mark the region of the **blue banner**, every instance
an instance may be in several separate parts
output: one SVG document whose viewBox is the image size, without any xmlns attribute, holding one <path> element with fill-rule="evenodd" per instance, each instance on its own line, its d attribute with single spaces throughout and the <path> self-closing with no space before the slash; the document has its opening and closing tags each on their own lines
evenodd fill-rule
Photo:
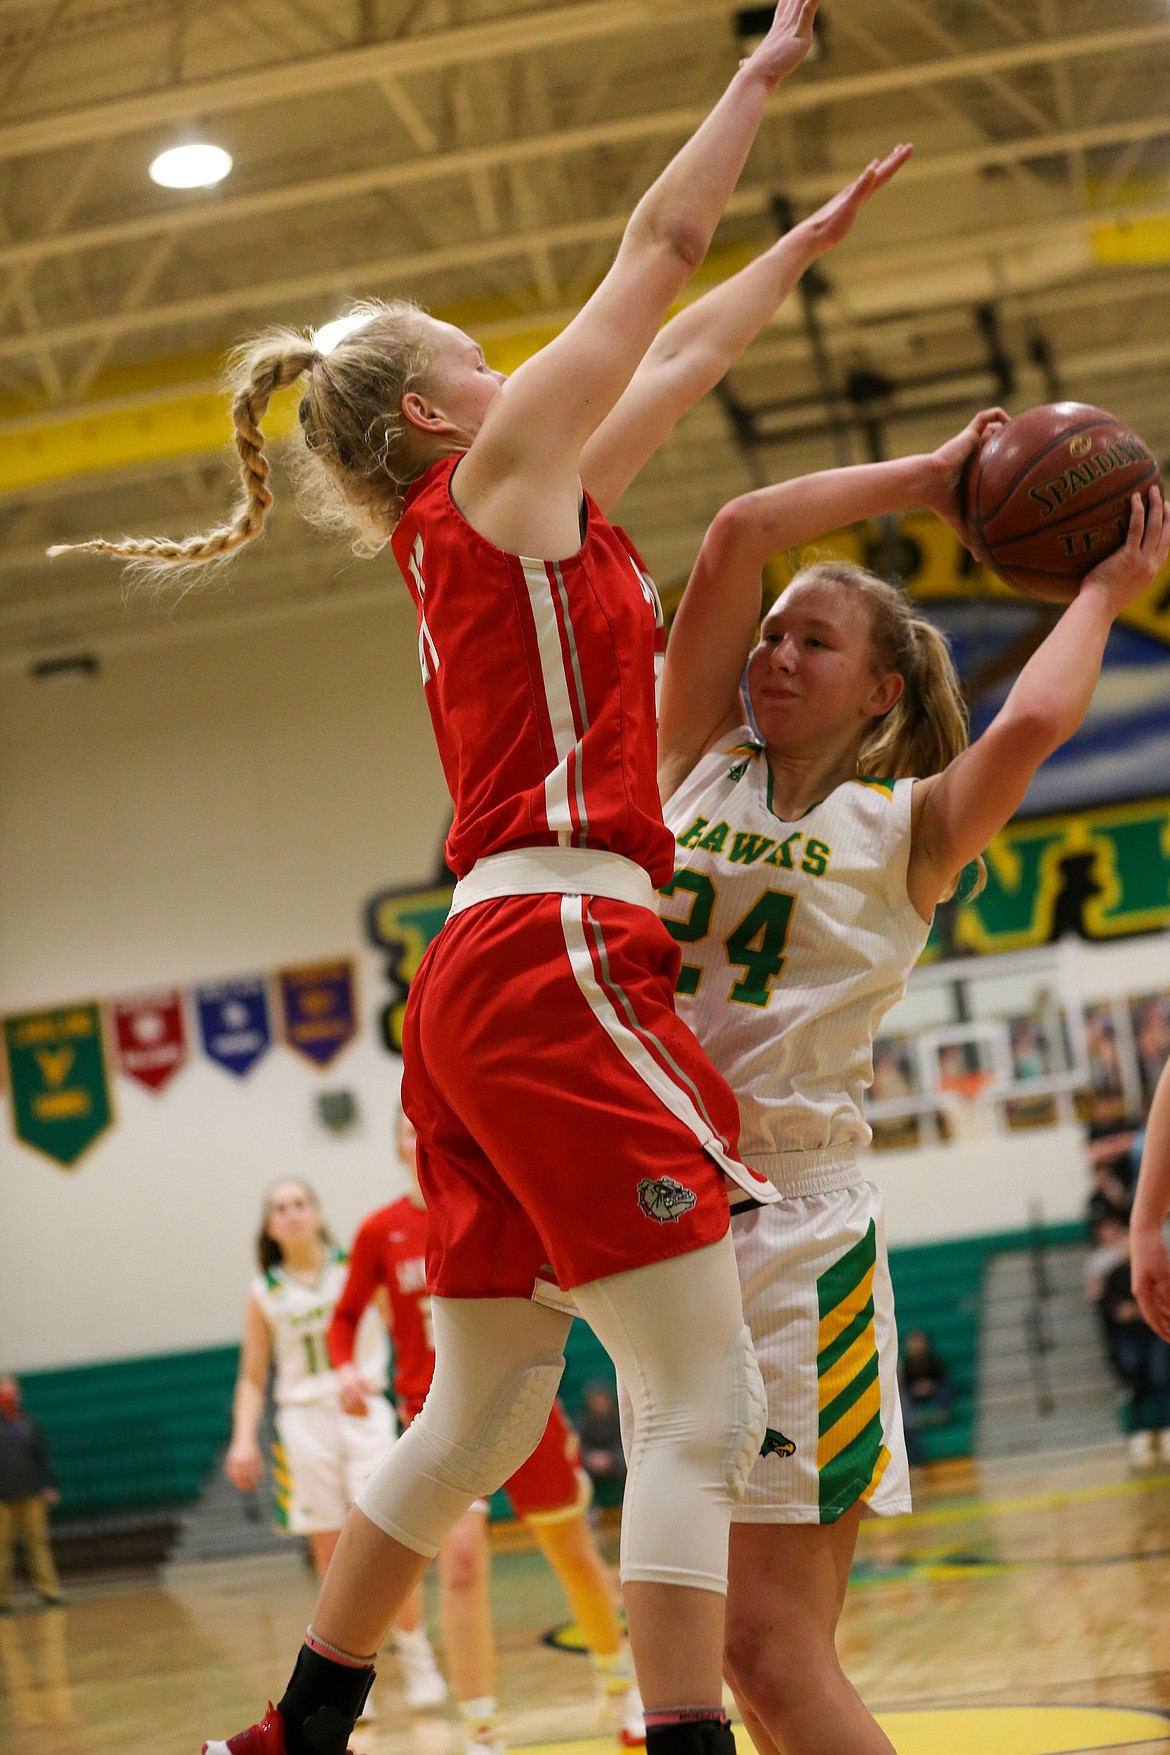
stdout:
<svg viewBox="0 0 1170 1755">
<path fill-rule="evenodd" d="M 356 1034 L 356 1002 L 354 965 L 351 959 L 339 959 L 280 970 L 278 975 L 284 1022 L 284 1038 L 288 1045 L 321 1067 L 328 1065 Z"/>
<path fill-rule="evenodd" d="M 239 1077 L 243 1077 L 272 1044 L 272 1031 L 267 986 L 263 978 L 255 977 L 194 989 L 203 1049 L 208 1057 Z"/>
</svg>

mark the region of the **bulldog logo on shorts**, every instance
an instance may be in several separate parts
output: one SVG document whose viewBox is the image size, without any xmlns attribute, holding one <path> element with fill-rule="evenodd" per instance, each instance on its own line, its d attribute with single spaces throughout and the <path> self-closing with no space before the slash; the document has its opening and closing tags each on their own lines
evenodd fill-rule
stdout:
<svg viewBox="0 0 1170 1755">
<path fill-rule="evenodd" d="M 698 1197 L 695 1192 L 668 1176 L 656 1179 L 643 1179 L 638 1184 L 638 1201 L 643 1214 L 661 1224 L 677 1221 L 696 1206 Z"/>
</svg>

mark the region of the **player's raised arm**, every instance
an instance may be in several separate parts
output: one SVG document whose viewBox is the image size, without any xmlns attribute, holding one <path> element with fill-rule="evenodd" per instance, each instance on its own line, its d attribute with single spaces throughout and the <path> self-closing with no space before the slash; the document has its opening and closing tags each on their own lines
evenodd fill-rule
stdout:
<svg viewBox="0 0 1170 1755">
<path fill-rule="evenodd" d="M 582 447 L 612 409 L 656 335 L 670 307 L 704 257 L 758 131 L 768 97 L 783 78 L 801 64 L 811 45 L 819 0 L 780 0 L 769 35 L 740 67 L 713 111 L 640 201 L 627 226 L 615 260 L 600 287 L 561 335 L 518 369 L 499 394 L 458 473 L 460 502 L 478 524 L 488 507 L 506 525 L 509 496 L 530 496 L 534 485 L 576 484 Z"/>
<path fill-rule="evenodd" d="M 735 275 L 695 300 L 672 318 L 658 334 L 615 407 L 588 440 L 581 456 L 581 481 L 604 511 L 610 509 L 684 414 L 726 374 L 779 309 L 810 265 L 849 236 L 859 213 L 872 196 L 887 185 L 912 155 L 912 146 L 900 145 L 883 161 L 874 160 L 857 178 Z"/>
<path fill-rule="evenodd" d="M 771 556 L 799 547 L 866 518 L 923 508 L 934 510 L 962 533 L 957 501 L 959 479 L 966 460 L 988 430 L 1008 418 L 1000 408 L 982 412 L 959 435 L 935 452 L 882 463 L 831 470 L 754 491 L 729 502 L 712 521 L 676 616 L 667 650 L 659 727 L 659 774 L 662 797 L 672 794 L 712 742 L 742 719 L 739 685 L 760 617 L 764 565 Z"/>
<path fill-rule="evenodd" d="M 911 898 L 920 913 L 927 917 L 967 864 L 978 856 L 1020 805 L 1037 769 L 1078 729 L 1088 711 L 1099 676 L 1109 633 L 1118 614 L 1156 579 L 1170 557 L 1170 522 L 1160 489 L 1152 489 L 1147 506 L 1140 494 L 1133 496 L 1129 536 L 1125 544 L 1087 576 L 1059 622 L 1024 667 L 999 713 L 983 735 L 939 774 L 919 782 L 915 793 L 914 838 L 908 881 Z"/>
<path fill-rule="evenodd" d="M 1170 1261 L 1164 1229 L 1170 1210 L 1170 1062 L 1160 1074 L 1149 1115 L 1139 1178 L 1130 1221 L 1131 1264 L 1134 1294 L 1145 1319 L 1164 1340 L 1170 1340 Z"/>
</svg>

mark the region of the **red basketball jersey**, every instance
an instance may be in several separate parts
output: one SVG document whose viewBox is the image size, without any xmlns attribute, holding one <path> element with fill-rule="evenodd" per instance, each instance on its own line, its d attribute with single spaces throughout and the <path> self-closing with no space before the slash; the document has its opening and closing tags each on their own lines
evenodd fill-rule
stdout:
<svg viewBox="0 0 1170 1755">
<path fill-rule="evenodd" d="M 334 1367 L 352 1361 L 357 1324 L 381 1285 L 388 1293 L 394 1356 L 393 1381 L 395 1400 L 410 1419 L 418 1411 L 430 1387 L 435 1361 L 425 1263 L 427 1224 L 427 1211 L 405 1196 L 368 1216 L 358 1229 L 351 1252 L 348 1277 L 328 1330 L 328 1348 Z"/>
<path fill-rule="evenodd" d="M 464 876 L 479 858 L 513 847 L 559 845 L 612 851 L 643 865 L 657 886 L 670 880 L 675 843 L 663 824 L 656 780 L 656 681 L 663 644 L 663 618 L 657 593 L 629 539 L 587 498 L 587 534 L 577 554 L 561 562 L 507 555 L 472 528 L 454 504 L 449 484 L 458 456 L 434 464 L 410 489 L 391 545 L 418 609 L 419 653 L 428 706 L 455 812 L 445 856 L 456 876 Z"/>
</svg>

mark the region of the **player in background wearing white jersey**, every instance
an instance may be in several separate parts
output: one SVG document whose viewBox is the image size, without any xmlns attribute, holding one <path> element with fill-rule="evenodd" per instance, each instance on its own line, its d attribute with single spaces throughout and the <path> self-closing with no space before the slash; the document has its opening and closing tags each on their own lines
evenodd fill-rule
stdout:
<svg viewBox="0 0 1170 1755">
<path fill-rule="evenodd" d="M 729 504 L 712 524 L 675 620 L 663 680 L 660 777 L 667 821 L 679 838 L 679 867 L 663 898 L 683 955 L 678 1007 L 734 1090 L 741 1109 L 741 1154 L 786 1196 L 778 1205 L 731 1204 L 745 1310 L 769 1396 L 768 1435 L 743 1500 L 732 1512 L 726 1670 L 760 1755 L 892 1755 L 891 1746 L 839 1667 L 834 1640 L 863 1507 L 893 1515 L 910 1507 L 897 1392 L 896 1339 L 879 1193 L 858 1172 L 855 1153 L 870 1137 L 861 1110 L 875 1030 L 923 949 L 935 907 L 1018 808 L 1037 769 L 1083 722 L 1115 616 L 1156 577 L 1170 553 L 1170 524 L 1159 491 L 1134 499 L 1128 543 L 1095 570 L 1021 674 L 991 725 L 969 748 L 963 702 L 944 638 L 912 613 L 903 593 L 858 567 L 830 560 L 805 567 L 758 626 L 765 561 L 865 518 L 929 507 L 964 536 L 958 494 L 959 475 L 975 444 L 1007 416 L 993 410 L 933 455 L 830 472 L 752 493 Z M 745 664 L 754 726 L 748 727 L 740 692 Z"/>
<path fill-rule="evenodd" d="M 359 1329 L 354 1367 L 367 1393 L 361 1415 L 343 1410 L 337 1375 L 331 1368 L 325 1337 L 347 1277 L 346 1259 L 324 1223 L 315 1194 L 304 1182 L 290 1178 L 276 1184 L 266 1193 L 256 1250 L 260 1273 L 251 1284 L 245 1306 L 244 1336 L 233 1406 L 232 1439 L 223 1465 L 228 1478 L 244 1492 L 256 1489 L 265 1467 L 258 1441 L 270 1366 L 274 1368 L 273 1395 L 285 1477 L 277 1480 L 278 1500 L 290 1531 L 307 1537 L 318 1578 L 324 1577 L 344 1520 L 361 1487 L 394 1443 L 394 1421 L 386 1395 L 389 1359 L 385 1328 L 374 1310 Z M 424 1628 L 421 1586 L 405 1604 L 395 1623 L 393 1643 L 403 1669 L 407 1703 L 419 1710 L 443 1705 L 447 1691 Z M 365 1718 L 373 1716 L 367 1699 Z"/>
</svg>

